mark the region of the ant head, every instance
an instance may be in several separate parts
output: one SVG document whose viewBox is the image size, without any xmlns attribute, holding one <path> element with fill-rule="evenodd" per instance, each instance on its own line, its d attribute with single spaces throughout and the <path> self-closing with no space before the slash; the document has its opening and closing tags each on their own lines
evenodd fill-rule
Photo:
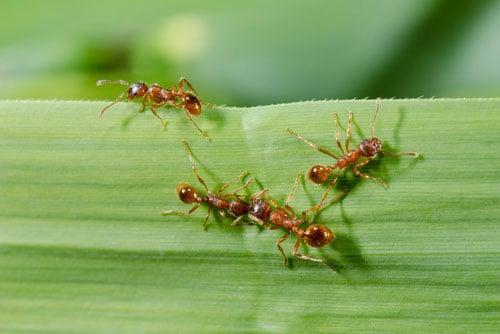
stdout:
<svg viewBox="0 0 500 334">
<path fill-rule="evenodd" d="M 313 247 L 322 247 L 328 244 L 333 241 L 334 235 L 332 231 L 327 227 L 323 225 L 316 224 L 312 224 L 306 229 L 303 235 L 303 238 L 307 244 Z"/>
<path fill-rule="evenodd" d="M 271 208 L 269 204 L 265 201 L 262 199 L 254 199 L 249 210 L 249 213 L 254 216 L 266 222 L 269 218 L 271 213 Z"/>
<path fill-rule="evenodd" d="M 311 167 L 309 171 L 308 172 L 308 178 L 313 182 L 317 184 L 321 184 L 325 182 L 330 174 L 331 172 L 331 168 L 327 166 L 323 165 L 316 165 L 312 167 Z"/>
<path fill-rule="evenodd" d="M 179 183 L 176 187 L 176 192 L 178 196 L 181 201 L 187 204 L 197 203 L 201 202 L 201 198 L 199 196 L 198 192 L 188 184 L 186 183 Z"/>
<path fill-rule="evenodd" d="M 201 103 L 199 99 L 193 94 L 189 93 L 185 93 L 182 98 L 182 101 L 184 105 L 185 110 L 191 115 L 196 116 L 200 115 L 202 110 L 201 109 Z"/>
<path fill-rule="evenodd" d="M 381 140 L 375 137 L 363 140 L 359 146 L 360 151 L 364 157 L 373 157 L 382 150 L 382 144 Z"/>
<path fill-rule="evenodd" d="M 130 85 L 127 92 L 128 93 L 128 97 L 129 99 L 133 99 L 137 97 L 143 97 L 146 93 L 148 90 L 148 86 L 143 82 L 137 82 Z"/>
</svg>

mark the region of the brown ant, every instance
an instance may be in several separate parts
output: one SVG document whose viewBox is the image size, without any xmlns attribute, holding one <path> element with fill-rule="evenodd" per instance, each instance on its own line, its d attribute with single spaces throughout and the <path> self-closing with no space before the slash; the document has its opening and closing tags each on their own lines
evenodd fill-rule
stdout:
<svg viewBox="0 0 500 334">
<path fill-rule="evenodd" d="M 307 222 L 307 214 L 312 211 L 314 214 L 310 221 L 314 221 L 315 216 L 322 207 L 336 202 L 342 198 L 347 194 L 347 190 L 331 200 L 327 201 L 328 192 L 336 182 L 337 178 L 332 181 L 332 185 L 325 192 L 318 204 L 302 212 L 299 218 L 288 204 L 292 200 L 298 184 L 303 175 L 299 174 L 296 178 L 291 191 L 287 197 L 284 206 L 280 206 L 274 200 L 254 202 L 249 211 L 248 216 L 257 223 L 261 225 L 267 226 L 271 229 L 283 228 L 288 231 L 281 237 L 276 242 L 277 247 L 284 259 L 284 266 L 288 266 L 288 259 L 281 245 L 291 234 L 295 234 L 297 239 L 294 245 L 292 255 L 300 259 L 310 261 L 323 263 L 335 271 L 337 271 L 335 267 L 326 260 L 313 257 L 299 252 L 299 249 L 303 241 L 311 247 L 320 248 L 330 244 L 334 239 L 334 234 L 327 226 L 319 224 L 312 223 L 304 229 L 299 226 Z"/>
<path fill-rule="evenodd" d="M 233 225 L 237 225 L 249 211 L 249 205 L 237 192 L 246 189 L 253 179 L 248 180 L 244 185 L 230 194 L 224 194 L 224 191 L 233 184 L 241 181 L 249 173 L 245 172 L 241 173 L 239 177 L 222 185 L 215 193 L 209 191 L 206 183 L 199 173 L 194 162 L 189 145 L 185 140 L 182 143 L 190 161 L 193 172 L 205 191 L 205 196 L 201 196 L 199 192 L 189 184 L 182 182 L 176 186 L 176 191 L 177 195 L 181 201 L 187 204 L 195 204 L 190 210 L 186 212 L 171 210 L 166 210 L 161 212 L 162 215 L 189 215 L 196 211 L 203 202 L 209 206 L 207 215 L 203 224 L 204 229 L 207 230 L 209 218 L 213 209 L 218 210 L 219 214 L 224 217 L 228 215 L 234 218 Z M 255 199 L 262 195 L 257 192 Z"/>
<path fill-rule="evenodd" d="M 308 178 L 313 182 L 317 184 L 323 184 L 332 172 L 337 169 L 343 169 L 350 165 L 354 174 L 359 177 L 366 179 L 372 179 L 380 183 L 387 188 L 387 183 L 383 180 L 361 172 L 360 169 L 371 161 L 381 152 L 386 155 L 396 156 L 405 155 L 418 157 L 420 155 L 415 152 L 387 152 L 382 149 L 382 141 L 375 136 L 375 121 L 380 108 L 381 101 L 379 97 L 376 102 L 376 107 L 371 124 L 371 137 L 363 140 L 356 149 L 352 150 L 349 147 L 353 116 L 351 111 L 348 115 L 348 124 L 346 131 L 345 150 L 340 141 L 340 128 L 339 119 L 337 113 L 333 114 L 335 119 L 336 127 L 336 131 L 335 135 L 337 144 L 342 154 L 341 158 L 334 154 L 327 149 L 316 144 L 288 128 L 285 129 L 288 133 L 296 137 L 311 147 L 322 153 L 330 156 L 337 160 L 337 162 L 328 166 L 319 164 L 310 168 L 308 172 Z"/>
<path fill-rule="evenodd" d="M 163 128 L 165 128 L 167 123 L 158 113 L 157 109 L 163 106 L 168 105 L 172 106 L 178 109 L 184 109 L 189 120 L 205 139 L 211 141 L 208 136 L 196 123 L 193 119 L 193 116 L 199 116 L 202 111 L 202 102 L 198 97 L 198 95 L 189 81 L 181 76 L 177 86 L 166 90 L 156 83 L 149 86 L 143 82 L 136 82 L 131 84 L 123 80 L 99 80 L 95 83 L 99 86 L 106 84 L 120 84 L 128 87 L 127 91 L 122 93 L 111 103 L 106 106 L 97 114 L 99 118 L 106 110 L 116 103 L 125 99 L 132 100 L 138 98 L 142 98 L 142 107 L 138 112 L 143 112 L 148 106 L 151 111 L 161 122 Z M 184 85 L 187 85 L 190 91 L 184 90 Z"/>
</svg>

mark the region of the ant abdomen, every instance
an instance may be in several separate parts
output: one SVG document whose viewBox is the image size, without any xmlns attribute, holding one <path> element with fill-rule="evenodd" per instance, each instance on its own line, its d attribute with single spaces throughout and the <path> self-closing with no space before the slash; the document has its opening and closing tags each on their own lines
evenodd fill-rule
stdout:
<svg viewBox="0 0 500 334">
<path fill-rule="evenodd" d="M 189 93 L 185 93 L 182 98 L 182 101 L 184 105 L 185 110 L 191 115 L 195 116 L 199 116 L 202 112 L 202 108 L 200 100 L 193 94 Z"/>
<path fill-rule="evenodd" d="M 202 200 L 197 191 L 190 186 L 189 184 L 185 183 L 179 183 L 176 187 L 176 192 L 178 196 L 181 201 L 187 204 L 198 203 L 200 203 Z"/>
<path fill-rule="evenodd" d="M 302 236 L 306 243 L 311 246 L 316 248 L 322 247 L 332 242 L 334 238 L 333 232 L 327 227 L 323 225 L 316 224 L 312 224 L 305 230 Z"/>
<path fill-rule="evenodd" d="M 313 182 L 317 184 L 321 184 L 325 182 L 330 174 L 332 170 L 331 167 L 330 167 L 323 165 L 316 165 L 312 167 L 311 167 L 309 171 L 308 172 L 308 178 Z"/>
</svg>

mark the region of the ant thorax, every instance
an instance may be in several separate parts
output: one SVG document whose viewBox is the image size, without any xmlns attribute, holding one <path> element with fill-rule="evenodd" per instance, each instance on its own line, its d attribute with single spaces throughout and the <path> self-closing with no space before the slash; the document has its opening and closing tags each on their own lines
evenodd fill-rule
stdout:
<svg viewBox="0 0 500 334">
<path fill-rule="evenodd" d="M 364 157 L 373 157 L 382 150 L 382 143 L 378 138 L 374 137 L 372 138 L 366 139 L 361 142 L 358 148 L 361 153 Z"/>
<path fill-rule="evenodd" d="M 216 207 L 221 210 L 225 210 L 229 207 L 229 203 L 225 200 L 211 193 L 208 193 L 203 199 L 203 201 Z"/>
</svg>

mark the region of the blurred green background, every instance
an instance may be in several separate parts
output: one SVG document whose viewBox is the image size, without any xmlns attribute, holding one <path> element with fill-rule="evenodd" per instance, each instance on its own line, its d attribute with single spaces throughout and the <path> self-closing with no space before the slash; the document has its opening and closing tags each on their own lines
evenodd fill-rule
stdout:
<svg viewBox="0 0 500 334">
<path fill-rule="evenodd" d="M 237 105 L 254 105 L 316 99 L 381 97 L 451 97 L 500 96 L 500 1 L 381 0 L 377 1 L 234 1 L 225 0 L 211 1 L 193 0 L 171 1 L 50 1 L 28 1 L 2 0 L 0 6 L 0 99 L 36 98 L 47 99 L 110 99 L 118 95 L 119 87 L 95 87 L 96 79 L 144 80 L 170 86 L 181 76 L 189 77 L 204 99 L 218 104 Z"/>
</svg>

